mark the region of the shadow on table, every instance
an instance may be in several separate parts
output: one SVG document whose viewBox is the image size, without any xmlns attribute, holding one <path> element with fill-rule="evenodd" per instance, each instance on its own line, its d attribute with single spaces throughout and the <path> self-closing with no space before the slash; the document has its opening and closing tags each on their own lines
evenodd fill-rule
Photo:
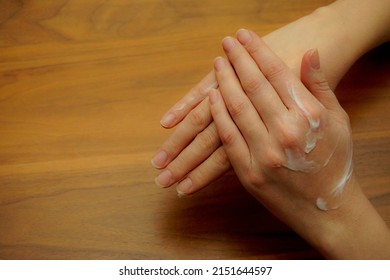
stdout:
<svg viewBox="0 0 390 280">
<path fill-rule="evenodd" d="M 301 238 L 271 214 L 241 186 L 237 178 L 232 175 L 227 175 L 193 196 L 171 200 L 168 205 L 163 206 L 164 216 L 159 226 L 162 238 L 166 238 L 168 251 L 173 251 L 178 258 L 207 259 L 293 259 L 322 258 L 317 252 Z"/>
</svg>

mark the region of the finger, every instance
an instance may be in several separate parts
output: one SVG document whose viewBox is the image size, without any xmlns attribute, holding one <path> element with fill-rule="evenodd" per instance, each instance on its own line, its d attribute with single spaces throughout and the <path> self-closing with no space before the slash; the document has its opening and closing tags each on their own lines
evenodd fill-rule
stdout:
<svg viewBox="0 0 390 280">
<path fill-rule="evenodd" d="M 228 111 L 247 142 L 249 147 L 256 149 L 263 136 L 267 131 L 265 126 L 258 113 L 249 99 L 244 92 L 236 75 L 234 70 L 228 61 L 224 58 L 218 57 L 215 61 L 215 65 L 214 65 L 216 76 L 222 96 Z"/>
<path fill-rule="evenodd" d="M 171 135 L 163 144 L 161 148 L 157 151 L 152 160 L 152 165 L 157 168 L 163 168 L 167 166 L 196 136 L 196 135 L 202 131 L 211 123 L 212 119 L 209 107 L 209 103 L 207 100 L 203 100 L 197 107 L 193 109 L 177 127 L 175 131 Z M 215 140 L 219 140 L 217 136 Z"/>
<path fill-rule="evenodd" d="M 190 195 L 202 189 L 208 185 L 212 182 L 220 177 L 224 174 L 230 169 L 231 165 L 224 149 L 221 145 L 214 153 L 198 166 L 193 170 L 189 172 L 185 179 L 178 183 L 176 189 L 179 196 Z"/>
<path fill-rule="evenodd" d="M 332 110 L 340 108 L 339 102 L 331 89 L 327 80 L 324 74 L 320 68 L 320 60 L 318 50 L 310 50 L 306 52 L 302 59 L 301 68 L 301 79 L 303 83 L 308 89 L 317 99 L 325 108 Z"/>
<path fill-rule="evenodd" d="M 279 96 L 263 74 L 256 63 L 243 46 L 236 40 L 230 37 L 226 37 L 222 42 L 222 45 L 227 56 L 239 78 L 242 87 L 262 118 L 267 123 L 268 123 L 277 116 L 287 112 L 287 108 L 283 103 Z"/>
<path fill-rule="evenodd" d="M 165 113 L 160 122 L 163 127 L 168 128 L 172 128 L 185 118 L 190 112 L 193 109 L 208 95 L 208 91 L 212 88 L 217 88 L 217 85 L 214 72 L 212 71 L 207 75 L 193 88 L 167 112 Z"/>
<path fill-rule="evenodd" d="M 193 141 L 176 157 L 156 179 L 156 184 L 163 187 L 168 187 L 182 179 L 184 176 L 194 169 L 210 156 L 221 144 L 217 133 L 216 128 L 214 123 L 211 123 L 206 129 L 199 133 Z"/>
<path fill-rule="evenodd" d="M 243 29 L 240 29 L 236 35 L 237 39 L 247 51 L 256 63 L 265 77 L 270 82 L 285 105 L 288 109 L 296 105 L 295 104 L 290 95 L 286 89 L 285 81 L 292 81 L 295 83 L 300 81 L 280 58 L 274 53 L 269 48 L 261 38 L 257 36 L 254 32 Z"/>
<path fill-rule="evenodd" d="M 253 32 L 242 29 L 237 32 L 238 40 L 247 50 L 267 79 L 271 84 L 282 100 L 291 111 L 295 112 L 299 112 L 306 117 L 311 128 L 315 129 L 318 124 L 323 108 L 322 104 L 308 91 L 302 83 L 279 57 L 266 45 L 264 41 Z"/>
<path fill-rule="evenodd" d="M 211 90 L 209 95 L 209 99 L 211 107 L 212 116 L 216 125 L 218 134 L 223 144 L 226 153 L 232 165 L 237 173 L 242 173 L 241 170 L 248 168 L 250 157 L 249 146 L 248 148 L 247 144 L 236 125 L 230 116 L 228 111 L 222 98 L 218 90 Z"/>
</svg>

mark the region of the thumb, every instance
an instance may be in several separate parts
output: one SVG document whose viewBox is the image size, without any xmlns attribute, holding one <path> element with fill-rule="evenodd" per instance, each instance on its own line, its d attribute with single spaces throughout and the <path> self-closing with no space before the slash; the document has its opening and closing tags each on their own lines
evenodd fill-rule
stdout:
<svg viewBox="0 0 390 280">
<path fill-rule="evenodd" d="M 306 52 L 302 58 L 301 69 L 301 80 L 306 87 L 317 99 L 324 107 L 331 110 L 333 109 L 340 108 L 339 102 L 331 89 L 327 80 L 325 76 L 320 67 L 320 63 L 319 54 L 317 49 L 313 49 Z"/>
</svg>

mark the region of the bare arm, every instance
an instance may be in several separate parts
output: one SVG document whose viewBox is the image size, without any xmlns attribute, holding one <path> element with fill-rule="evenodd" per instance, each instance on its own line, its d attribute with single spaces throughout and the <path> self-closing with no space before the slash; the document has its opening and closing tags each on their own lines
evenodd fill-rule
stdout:
<svg viewBox="0 0 390 280">
<path fill-rule="evenodd" d="M 351 131 L 348 116 L 338 102 L 321 71 L 318 53 L 315 49 L 308 51 L 302 59 L 301 82 L 256 34 L 243 30 L 238 35 L 238 41 L 228 37 L 222 43 L 228 59 L 217 58 L 215 62 L 215 72 L 220 89 L 210 91 L 209 97 L 212 115 L 225 150 L 241 183 L 253 196 L 273 213 L 319 250 L 326 258 L 339 259 L 388 259 L 390 255 L 390 232 L 385 223 L 362 192 L 353 174 L 352 145 Z"/>
<path fill-rule="evenodd" d="M 329 82 L 331 89 L 335 88 L 342 77 L 359 57 L 370 49 L 388 40 L 390 36 L 388 27 L 390 23 L 390 1 L 372 0 L 355 1 L 351 0 L 339 0 L 328 6 L 318 9 L 311 14 L 287 25 L 263 37 L 264 40 L 271 48 L 292 70 L 296 76 L 300 76 L 300 64 L 302 55 L 309 49 L 317 48 L 321 54 L 321 61 L 322 69 Z M 176 130 L 163 144 L 152 161 L 157 168 L 163 169 L 162 174 L 156 178 L 156 182 L 163 187 L 168 187 L 180 181 L 178 188 L 181 194 L 191 194 L 199 190 L 220 176 L 230 168 L 230 164 L 217 136 L 215 126 L 210 115 L 207 103 L 201 103 L 207 95 L 210 88 L 216 87 L 216 83 L 214 71 L 212 71 L 197 85 L 165 114 L 162 121 L 163 126 L 169 128 L 177 126 Z"/>
<path fill-rule="evenodd" d="M 285 62 L 297 75 L 299 74 L 300 58 L 307 49 L 317 48 L 321 54 L 323 62 L 323 72 L 328 79 L 332 90 L 336 87 L 339 81 L 355 61 L 372 48 L 390 40 L 390 0 L 364 0 L 360 1 L 350 0 L 339 0 L 328 6 L 319 8 L 311 14 L 289 24 L 263 37 L 263 39 L 277 55 L 281 57 Z M 207 95 L 207 91 L 216 85 L 215 77 L 212 71 L 182 99 L 165 114 L 161 122 L 166 123 L 164 118 L 172 112 L 175 120 L 165 127 L 172 127 L 180 121 Z"/>
</svg>

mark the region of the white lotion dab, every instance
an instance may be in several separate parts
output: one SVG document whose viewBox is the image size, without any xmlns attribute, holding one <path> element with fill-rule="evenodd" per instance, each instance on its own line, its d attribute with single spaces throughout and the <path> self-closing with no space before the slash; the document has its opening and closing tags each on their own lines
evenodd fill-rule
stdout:
<svg viewBox="0 0 390 280">
<path fill-rule="evenodd" d="M 292 84 L 288 84 L 288 90 L 292 99 L 300 110 L 307 120 L 309 125 L 309 129 L 305 135 L 305 146 L 294 149 L 286 149 L 284 150 L 287 161 L 283 166 L 291 170 L 309 173 L 315 173 L 320 172 L 320 170 L 328 165 L 334 155 L 340 140 L 340 138 L 337 140 L 334 148 L 324 162 L 318 162 L 308 159 L 308 155 L 314 150 L 317 144 L 318 140 L 322 139 L 324 136 L 321 132 L 321 123 L 320 119 L 315 119 L 304 105 L 302 101 L 298 96 L 296 87 Z M 341 177 L 330 192 L 330 198 L 334 198 L 340 196 L 343 192 L 352 174 L 352 142 L 351 144 L 351 148 L 347 151 L 346 160 Z M 324 211 L 335 209 L 339 208 L 339 204 L 333 205 L 323 197 L 317 197 L 316 204 L 317 208 Z"/>
<path fill-rule="evenodd" d="M 294 85 L 290 84 L 288 88 L 290 95 L 307 120 L 309 125 L 309 129 L 305 135 L 305 147 L 299 147 L 293 150 L 291 149 L 284 149 L 287 161 L 284 166 L 291 170 L 304 172 L 307 173 L 317 172 L 322 165 L 312 160 L 307 160 L 307 155 L 315 149 L 318 140 L 322 138 L 322 133 L 320 133 L 320 119 L 316 119 L 311 115 L 298 96 Z"/>
</svg>

